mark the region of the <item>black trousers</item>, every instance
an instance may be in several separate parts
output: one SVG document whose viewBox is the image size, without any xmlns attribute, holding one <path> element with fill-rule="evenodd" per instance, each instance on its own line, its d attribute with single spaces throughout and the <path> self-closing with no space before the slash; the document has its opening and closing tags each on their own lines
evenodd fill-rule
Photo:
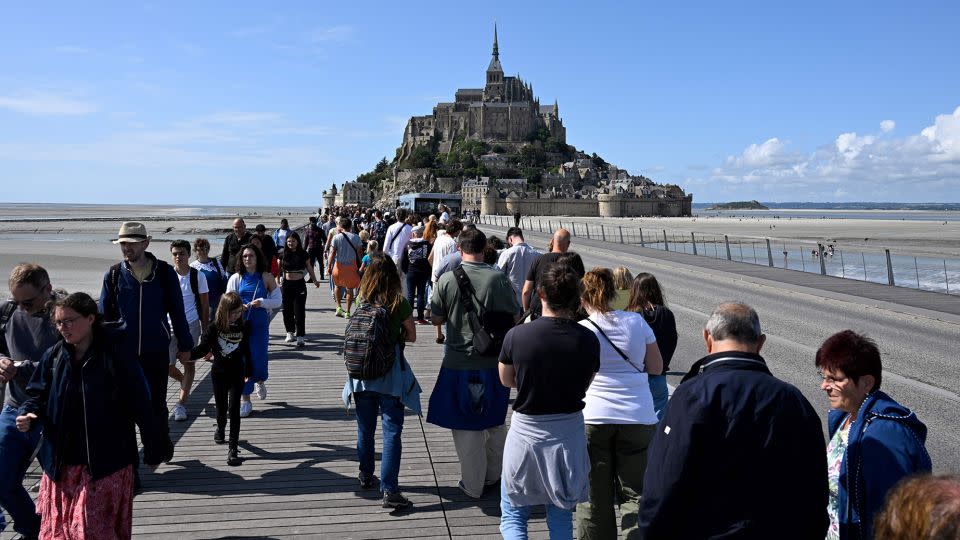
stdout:
<svg viewBox="0 0 960 540">
<path fill-rule="evenodd" d="M 287 332 L 295 332 L 297 337 L 301 337 L 305 336 L 305 306 L 307 295 L 306 280 L 284 280 L 281 290 L 282 294 L 283 318 L 285 328 Z"/>
<path fill-rule="evenodd" d="M 324 259 L 322 250 L 315 252 L 309 252 L 310 261 L 309 263 L 313 269 L 319 264 L 319 273 L 316 274 L 319 279 L 324 279 Z"/>
<path fill-rule="evenodd" d="M 139 355 L 139 361 L 150 391 L 152 408 L 155 418 L 156 429 L 161 443 L 165 444 L 170 441 L 168 419 L 169 411 L 167 407 L 167 394 L 169 375 L 169 353 L 167 349 L 155 351 L 145 351 Z"/>
<path fill-rule="evenodd" d="M 216 418 L 218 430 L 225 430 L 228 413 L 229 413 L 230 427 L 228 442 L 230 448 L 237 448 L 240 426 L 240 403 L 244 380 L 242 368 L 233 368 L 228 370 L 211 372 L 212 383 L 216 408 Z"/>
</svg>

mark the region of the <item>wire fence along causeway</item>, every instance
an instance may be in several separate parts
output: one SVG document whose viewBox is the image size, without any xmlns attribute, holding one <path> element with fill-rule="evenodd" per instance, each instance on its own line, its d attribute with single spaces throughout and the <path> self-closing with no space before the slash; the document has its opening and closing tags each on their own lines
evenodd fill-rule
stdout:
<svg viewBox="0 0 960 540">
<path fill-rule="evenodd" d="M 667 229 L 585 223 L 567 219 L 522 218 L 520 226 L 525 230 L 550 233 L 561 227 L 566 228 L 574 236 L 616 243 L 638 245 L 642 247 L 799 271 L 949 294 L 960 295 L 960 260 L 919 256 L 892 254 L 889 249 L 867 250 L 842 248 L 838 243 L 814 242 L 773 238 L 739 237 L 709 233 L 671 231 Z M 483 224 L 505 227 L 514 226 L 513 216 L 483 215 L 475 219 Z"/>
</svg>

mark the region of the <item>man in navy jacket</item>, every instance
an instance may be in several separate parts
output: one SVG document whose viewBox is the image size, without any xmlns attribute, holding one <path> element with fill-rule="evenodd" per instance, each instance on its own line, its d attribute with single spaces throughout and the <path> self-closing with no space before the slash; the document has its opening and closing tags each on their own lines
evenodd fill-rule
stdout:
<svg viewBox="0 0 960 540">
<path fill-rule="evenodd" d="M 765 340 L 756 312 L 747 305 L 730 303 L 719 305 L 708 320 L 703 335 L 708 355 L 694 364 L 673 395 L 648 452 L 648 460 L 638 520 L 644 539 L 679 538 L 687 539 L 728 538 L 823 539 L 828 523 L 827 508 L 828 494 L 825 446 L 821 423 L 814 409 L 798 389 L 774 377 L 759 353 Z"/>
<path fill-rule="evenodd" d="M 185 316 L 179 280 L 173 267 L 147 251 L 151 237 L 147 235 L 145 225 L 127 221 L 121 227 L 118 239 L 113 242 L 120 245 L 125 260 L 107 271 L 104 276 L 99 302 L 100 310 L 108 321 L 123 320 L 127 330 L 125 345 L 139 361 L 149 386 L 156 423 L 160 432 L 161 442 L 169 442 L 168 411 L 166 404 L 170 339 L 176 339 L 178 352 L 177 357 L 181 362 L 189 362 L 193 342 Z"/>
</svg>

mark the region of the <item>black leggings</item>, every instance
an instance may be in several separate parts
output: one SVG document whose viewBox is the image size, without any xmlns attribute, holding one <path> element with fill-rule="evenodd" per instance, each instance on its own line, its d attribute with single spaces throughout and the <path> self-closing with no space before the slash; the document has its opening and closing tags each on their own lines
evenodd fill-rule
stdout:
<svg viewBox="0 0 960 540">
<path fill-rule="evenodd" d="M 230 448 L 236 448 L 238 443 L 240 424 L 240 407 L 241 395 L 244 384 L 242 369 L 233 369 L 228 371 L 211 373 L 216 408 L 217 426 L 220 431 L 225 429 L 228 411 L 230 420 L 229 444 Z"/>
<path fill-rule="evenodd" d="M 281 288 L 282 292 L 283 318 L 285 328 L 287 332 L 296 332 L 296 337 L 301 337 L 305 336 L 305 306 L 307 295 L 306 281 L 302 280 L 284 280 Z"/>
</svg>

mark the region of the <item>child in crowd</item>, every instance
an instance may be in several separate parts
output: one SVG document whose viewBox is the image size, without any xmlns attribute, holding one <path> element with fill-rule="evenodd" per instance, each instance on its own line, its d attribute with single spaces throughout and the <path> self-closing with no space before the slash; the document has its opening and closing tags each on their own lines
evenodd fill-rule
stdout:
<svg viewBox="0 0 960 540">
<path fill-rule="evenodd" d="M 250 323 L 243 320 L 244 307 L 241 297 L 235 292 L 227 292 L 222 296 L 216 311 L 215 321 L 202 337 L 200 342 L 191 352 L 191 359 L 204 358 L 213 362 L 211 372 L 217 416 L 217 426 L 213 440 L 218 444 L 225 443 L 225 430 L 228 411 L 230 419 L 230 430 L 227 463 L 232 466 L 240 465 L 241 461 L 238 455 L 238 443 L 240 423 L 240 400 L 243 387 L 252 370 L 252 365 L 249 347 Z"/>
</svg>

